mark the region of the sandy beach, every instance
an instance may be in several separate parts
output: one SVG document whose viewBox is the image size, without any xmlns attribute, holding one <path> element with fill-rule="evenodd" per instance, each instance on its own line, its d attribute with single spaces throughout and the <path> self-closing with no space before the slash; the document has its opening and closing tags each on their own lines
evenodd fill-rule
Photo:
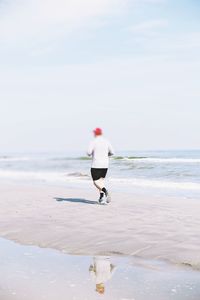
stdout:
<svg viewBox="0 0 200 300">
<path fill-rule="evenodd" d="M 68 254 L 93 255 L 130 255 L 147 259 L 159 259 L 182 265 L 188 265 L 196 269 L 200 269 L 200 239 L 199 235 L 200 229 L 200 220 L 199 216 L 200 204 L 199 200 L 168 197 L 163 198 L 150 196 L 145 198 L 137 195 L 112 192 L 112 202 L 108 205 L 99 205 L 96 201 L 98 196 L 94 188 L 86 189 L 52 186 L 37 184 L 5 183 L 0 186 L 1 197 L 0 202 L 1 207 L 0 214 L 0 236 L 25 245 L 32 245 L 60 250 Z"/>
</svg>

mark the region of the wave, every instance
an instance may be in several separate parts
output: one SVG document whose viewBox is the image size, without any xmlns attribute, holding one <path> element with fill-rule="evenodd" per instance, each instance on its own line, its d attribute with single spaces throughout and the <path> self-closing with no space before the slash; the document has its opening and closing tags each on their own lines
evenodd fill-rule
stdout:
<svg viewBox="0 0 200 300">
<path fill-rule="evenodd" d="M 192 158 L 168 157 L 170 158 L 164 157 L 155 157 L 135 156 L 115 156 L 111 157 L 112 162 L 113 161 L 131 162 L 140 163 L 140 162 L 145 163 L 165 164 L 169 163 L 176 164 L 187 164 L 187 163 L 191 164 L 200 163 L 200 158 Z M 4 155 L 0 156 L 0 162 L 18 162 L 22 161 L 41 160 L 59 161 L 63 162 L 70 161 L 89 161 L 92 159 L 91 158 L 87 156 L 73 157 L 56 157 L 50 158 L 46 157 L 46 158 L 42 157 L 38 157 L 18 156 L 11 156 Z"/>
<path fill-rule="evenodd" d="M 197 158 L 147 158 L 143 161 L 157 163 L 200 163 L 200 157 L 199 159 Z"/>
<path fill-rule="evenodd" d="M 83 182 L 84 179 L 89 179 L 90 177 L 89 175 L 84 173 L 78 172 L 69 173 L 53 172 L 48 172 L 42 171 L 38 172 L 30 171 L 16 171 L 0 170 L 0 178 L 6 179 L 21 180 L 25 180 L 25 181 L 29 180 L 34 181 L 55 182 L 65 182 L 65 183 L 69 181 L 72 182 Z"/>
<path fill-rule="evenodd" d="M 61 157 L 51 158 L 52 161 L 74 161 L 72 160 L 78 161 L 76 160 L 86 161 L 91 160 L 91 158 L 86 156 L 83 156 L 79 157 Z"/>
<path fill-rule="evenodd" d="M 2 178 L 9 179 L 28 180 L 34 180 L 51 181 L 59 180 L 62 178 L 59 173 L 53 172 L 43 172 L 25 171 L 15 171 L 1 170 L 0 173 L 0 177 Z"/>
<path fill-rule="evenodd" d="M 30 172 L 22 171 L 14 171 L 0 170 L 0 177 L 4 179 L 31 180 L 35 180 L 51 182 L 63 182 L 67 183 L 68 181 L 79 182 L 84 182 L 85 180 L 89 182 L 90 176 L 89 174 L 80 172 L 73 172 L 69 173 L 59 172 L 41 172 L 43 171 L 38 172 L 28 171 Z M 180 190 L 200 191 L 200 183 L 192 182 L 184 182 L 168 181 L 153 179 L 129 178 L 115 178 L 111 177 L 107 179 L 112 183 L 117 184 L 127 185 L 144 188 L 169 189 Z"/>
<path fill-rule="evenodd" d="M 13 162 L 24 161 L 28 161 L 31 159 L 28 157 L 18 157 L 4 156 L 0 156 L 0 163 L 1 161 L 4 162 L 11 162 L 15 161 Z"/>
<path fill-rule="evenodd" d="M 76 158 L 79 160 L 91 160 L 91 157 L 83 156 L 81 157 Z"/>
<path fill-rule="evenodd" d="M 126 160 L 126 159 L 130 160 L 143 159 L 147 158 L 147 157 L 133 156 L 114 156 L 113 159 L 116 160 Z"/>
<path fill-rule="evenodd" d="M 181 163 L 179 164 L 186 163 L 200 163 L 200 158 L 163 158 L 143 157 L 125 156 L 119 156 L 111 158 L 114 160 L 128 161 L 132 162 L 133 161 L 152 163 Z"/>
<path fill-rule="evenodd" d="M 67 176 L 72 177 L 77 177 L 86 178 L 90 178 L 90 176 L 88 174 L 79 172 L 75 172 L 71 173 L 68 173 Z"/>
</svg>

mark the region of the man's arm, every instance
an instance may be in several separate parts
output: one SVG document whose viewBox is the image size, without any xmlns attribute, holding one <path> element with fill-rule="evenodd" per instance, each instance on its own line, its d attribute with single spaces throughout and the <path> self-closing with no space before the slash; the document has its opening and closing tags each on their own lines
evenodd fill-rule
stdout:
<svg viewBox="0 0 200 300">
<path fill-rule="evenodd" d="M 87 155 L 90 156 L 93 154 L 94 148 L 93 142 L 92 141 L 89 145 L 87 152 Z"/>
<path fill-rule="evenodd" d="M 112 146 L 109 142 L 108 149 L 108 156 L 110 156 L 114 155 L 114 151 Z"/>
</svg>

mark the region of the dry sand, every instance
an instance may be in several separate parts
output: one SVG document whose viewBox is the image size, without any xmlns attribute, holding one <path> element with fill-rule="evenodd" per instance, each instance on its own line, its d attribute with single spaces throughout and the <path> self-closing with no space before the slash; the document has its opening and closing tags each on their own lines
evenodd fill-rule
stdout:
<svg viewBox="0 0 200 300">
<path fill-rule="evenodd" d="M 98 196 L 95 190 L 91 185 L 91 190 L 66 188 L 62 187 L 21 184 L 2 184 L 0 188 L 0 236 L 25 244 L 34 245 L 62 250 L 70 254 L 97 255 L 108 255 L 121 254 L 134 255 L 146 258 L 167 260 L 180 264 L 188 264 L 200 269 L 200 201 L 193 199 L 159 198 L 152 195 L 144 198 L 132 194 L 112 193 L 112 202 L 108 205 L 98 205 L 95 200 Z"/>
</svg>

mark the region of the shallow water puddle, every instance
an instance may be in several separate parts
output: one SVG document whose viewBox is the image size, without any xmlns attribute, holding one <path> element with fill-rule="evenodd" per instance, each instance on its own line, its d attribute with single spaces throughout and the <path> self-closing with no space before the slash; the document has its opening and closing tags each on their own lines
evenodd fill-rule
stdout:
<svg viewBox="0 0 200 300">
<path fill-rule="evenodd" d="M 38 300 L 42 299 L 55 300 L 93 300 L 97 299 L 124 300 L 200 300 L 200 272 L 186 268 L 174 266 L 158 261 L 147 261 L 138 259 L 131 257 L 122 257 L 116 256 L 110 257 L 100 256 L 96 257 L 86 256 L 74 256 L 65 254 L 55 250 L 41 248 L 33 246 L 23 246 L 4 239 L 0 239 L 0 267 L 1 271 L 0 282 L 0 300 Z"/>
</svg>

